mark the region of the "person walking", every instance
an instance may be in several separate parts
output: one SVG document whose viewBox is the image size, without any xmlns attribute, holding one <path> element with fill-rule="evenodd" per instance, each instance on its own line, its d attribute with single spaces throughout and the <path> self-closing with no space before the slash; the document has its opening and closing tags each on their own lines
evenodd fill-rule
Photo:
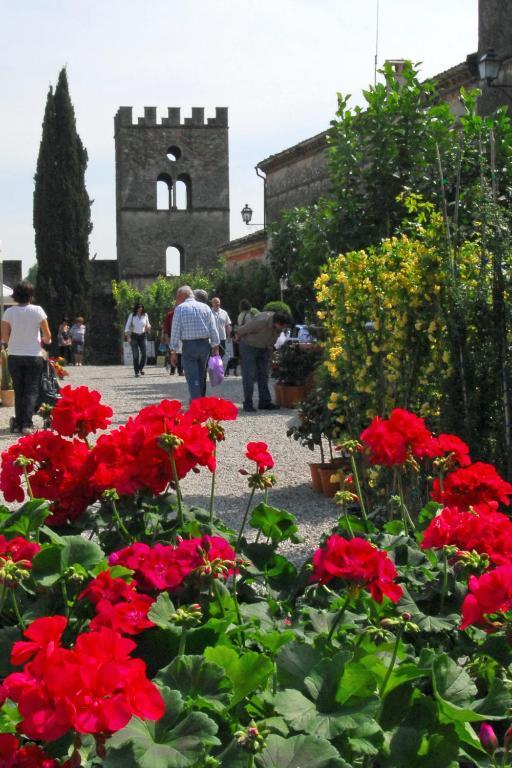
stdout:
<svg viewBox="0 0 512 768">
<path fill-rule="evenodd" d="M 226 352 L 226 342 L 231 336 L 232 327 L 230 318 L 227 312 L 221 308 L 221 301 L 218 297 L 214 297 L 211 302 L 211 306 L 217 325 L 220 342 L 219 346 L 220 352 L 220 356 L 223 357 Z"/>
<path fill-rule="evenodd" d="M 243 407 L 244 411 L 254 412 L 253 399 L 254 384 L 257 384 L 259 400 L 258 408 L 264 410 L 273 410 L 279 408 L 272 401 L 268 384 L 271 356 L 274 345 L 281 332 L 292 324 L 292 318 L 287 313 L 267 311 L 259 314 L 246 322 L 237 329 L 237 336 L 239 340 L 241 360 L 243 392 L 244 396 Z"/>
<path fill-rule="evenodd" d="M 65 316 L 59 325 L 57 337 L 59 356 L 63 358 L 68 366 L 71 362 L 71 350 L 72 342 L 69 321 Z"/>
<path fill-rule="evenodd" d="M 163 323 L 161 337 L 161 342 L 165 345 L 167 350 L 166 361 L 166 368 L 168 365 L 170 375 L 174 375 L 177 368 L 170 363 L 170 354 L 169 345 L 171 333 L 173 317 L 174 316 L 175 306 L 172 306 L 167 312 Z M 182 364 L 182 357 L 181 352 L 178 352 L 177 357 L 177 365 L 178 375 L 180 376 L 184 375 Z"/>
<path fill-rule="evenodd" d="M 128 316 L 125 328 L 125 339 L 130 342 L 132 351 L 134 372 L 135 376 L 144 375 L 144 368 L 146 361 L 146 335 L 151 329 L 149 319 L 142 303 L 136 302 L 131 313 Z"/>
<path fill-rule="evenodd" d="M 12 295 L 16 305 L 8 308 L 4 313 L 1 324 L 1 340 L 2 348 L 8 348 L 8 368 L 13 381 L 15 397 L 15 408 L 14 431 L 27 435 L 31 433 L 33 428 L 33 418 L 45 362 L 41 343 L 50 344 L 52 340 L 46 313 L 40 306 L 31 304 L 34 292 L 33 284 L 23 281 L 15 287 Z"/>
<path fill-rule="evenodd" d="M 219 354 L 219 336 L 214 316 L 209 306 L 195 299 L 191 286 L 186 285 L 178 288 L 169 344 L 171 352 L 171 362 L 172 366 L 177 366 L 177 355 L 181 343 L 182 355 L 182 363 L 191 401 L 203 395 L 203 383 L 205 378 L 207 363 L 210 354 Z"/>
<path fill-rule="evenodd" d="M 70 329 L 70 333 L 72 341 L 72 350 L 73 362 L 75 366 L 82 366 L 83 360 L 86 328 L 83 316 L 78 316 Z"/>
</svg>

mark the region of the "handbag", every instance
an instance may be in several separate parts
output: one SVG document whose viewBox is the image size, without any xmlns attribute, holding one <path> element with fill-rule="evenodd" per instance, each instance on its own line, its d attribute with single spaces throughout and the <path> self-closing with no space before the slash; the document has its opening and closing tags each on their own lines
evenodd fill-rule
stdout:
<svg viewBox="0 0 512 768">
<path fill-rule="evenodd" d="M 224 378 L 224 369 L 222 359 L 219 355 L 214 355 L 209 358 L 208 363 L 208 372 L 210 383 L 212 387 L 219 386 L 222 382 Z"/>
</svg>

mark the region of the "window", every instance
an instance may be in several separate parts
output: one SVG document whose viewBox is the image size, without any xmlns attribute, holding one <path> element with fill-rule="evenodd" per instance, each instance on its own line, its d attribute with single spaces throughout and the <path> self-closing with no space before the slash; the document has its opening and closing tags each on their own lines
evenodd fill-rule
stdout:
<svg viewBox="0 0 512 768">
<path fill-rule="evenodd" d="M 169 161 L 174 162 L 178 160 L 181 156 L 181 151 L 177 146 L 172 146 L 168 148 L 167 153 L 167 157 Z"/>
<path fill-rule="evenodd" d="M 183 250 L 180 246 L 173 245 L 168 247 L 166 250 L 166 276 L 173 276 L 180 275 L 182 271 L 184 255 Z"/>
<path fill-rule="evenodd" d="M 157 178 L 157 210 L 168 210 L 172 207 L 173 187 L 173 183 L 171 177 L 166 174 L 160 174 Z"/>
<path fill-rule="evenodd" d="M 174 201 L 175 207 L 179 210 L 189 210 L 192 206 L 191 183 L 190 177 L 186 174 L 180 174 L 176 182 L 175 191 L 175 197 Z"/>
</svg>

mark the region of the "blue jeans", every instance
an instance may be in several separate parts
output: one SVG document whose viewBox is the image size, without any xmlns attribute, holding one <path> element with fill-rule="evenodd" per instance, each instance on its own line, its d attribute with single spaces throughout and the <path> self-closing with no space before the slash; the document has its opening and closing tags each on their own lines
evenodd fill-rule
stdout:
<svg viewBox="0 0 512 768">
<path fill-rule="evenodd" d="M 203 390 L 206 374 L 207 364 L 211 349 L 210 341 L 207 337 L 203 339 L 183 340 L 182 345 L 182 364 L 189 391 L 191 401 L 203 396 Z"/>
<path fill-rule="evenodd" d="M 146 363 L 146 336 L 143 332 L 142 334 L 131 333 L 130 340 L 133 358 L 133 365 L 135 374 L 141 373 Z"/>
<path fill-rule="evenodd" d="M 39 394 L 45 359 L 39 356 L 25 356 L 9 355 L 8 360 L 9 372 L 12 378 L 15 397 L 15 420 L 17 428 L 31 427 L 36 404 Z"/>
<path fill-rule="evenodd" d="M 254 383 L 256 382 L 258 388 L 259 402 L 259 406 L 263 407 L 267 405 L 271 402 L 271 396 L 268 385 L 270 357 L 270 351 L 266 348 L 259 348 L 248 345 L 245 341 L 240 341 L 240 352 L 242 372 L 242 378 L 244 397 L 244 406 L 252 406 Z"/>
</svg>

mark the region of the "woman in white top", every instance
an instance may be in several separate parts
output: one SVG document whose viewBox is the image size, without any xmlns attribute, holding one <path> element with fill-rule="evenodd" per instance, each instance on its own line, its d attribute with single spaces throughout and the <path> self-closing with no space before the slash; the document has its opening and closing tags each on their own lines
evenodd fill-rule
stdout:
<svg viewBox="0 0 512 768">
<path fill-rule="evenodd" d="M 8 367 L 13 381 L 15 397 L 15 419 L 14 430 L 26 435 L 32 432 L 32 421 L 38 396 L 44 364 L 41 343 L 51 344 L 51 337 L 46 314 L 40 306 L 31 304 L 34 288 L 30 283 L 23 281 L 14 288 L 13 298 L 17 305 L 8 308 L 4 313 L 1 325 L 1 342 L 3 348 L 9 347 Z"/>
<path fill-rule="evenodd" d="M 144 375 L 144 368 L 146 361 L 146 335 L 151 329 L 148 316 L 145 312 L 144 306 L 141 302 L 137 302 L 128 317 L 125 328 L 125 339 L 131 343 L 133 358 L 133 363 L 135 376 Z"/>
</svg>

